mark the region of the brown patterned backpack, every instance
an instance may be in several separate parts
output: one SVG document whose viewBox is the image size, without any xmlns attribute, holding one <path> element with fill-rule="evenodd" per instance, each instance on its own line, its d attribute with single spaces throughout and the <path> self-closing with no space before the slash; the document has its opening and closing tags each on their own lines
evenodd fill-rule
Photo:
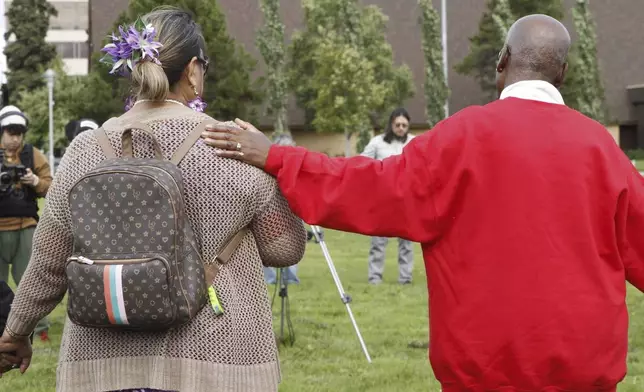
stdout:
<svg viewBox="0 0 644 392">
<path fill-rule="evenodd" d="M 107 159 L 80 178 L 70 190 L 69 196 L 74 242 L 73 254 L 69 259 L 66 269 L 68 281 L 68 317 L 76 324 L 88 327 L 152 331 L 177 327 L 191 320 L 208 301 L 209 286 L 213 281 L 218 269 L 217 263 L 205 266 L 196 243 L 193 231 L 186 215 L 181 171 L 177 166 L 205 128 L 205 122 L 197 127 L 177 150 L 170 161 L 164 160 L 159 145 L 150 128 L 144 123 L 131 123 L 122 128 L 123 157 L 116 157 L 103 128 L 96 129 L 95 134 Z M 133 158 L 132 130 L 142 131 L 152 140 L 156 157 L 152 159 Z M 242 230 L 234 236 L 217 258 L 218 263 L 225 263 L 246 233 Z"/>
</svg>

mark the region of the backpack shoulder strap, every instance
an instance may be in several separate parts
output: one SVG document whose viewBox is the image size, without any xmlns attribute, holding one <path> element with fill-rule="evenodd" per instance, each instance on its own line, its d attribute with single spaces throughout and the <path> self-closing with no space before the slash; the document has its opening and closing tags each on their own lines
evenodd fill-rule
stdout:
<svg viewBox="0 0 644 392">
<path fill-rule="evenodd" d="M 103 152 L 108 159 L 116 157 L 115 153 L 113 149 L 105 131 L 103 127 L 99 127 L 94 131 L 97 141 Z"/>
<path fill-rule="evenodd" d="M 244 227 L 239 231 L 226 243 L 224 247 L 215 258 L 215 263 L 209 264 L 204 266 L 205 270 L 206 281 L 208 286 L 212 285 L 219 271 L 219 266 L 217 262 L 223 265 L 227 263 L 234 252 L 238 247 L 249 230 L 249 227 Z"/>
<path fill-rule="evenodd" d="M 199 139 L 201 135 L 205 130 L 208 125 L 215 124 L 212 120 L 205 120 L 198 124 L 195 128 L 186 138 L 172 156 L 171 161 L 174 165 L 178 165 L 192 147 Z"/>
<path fill-rule="evenodd" d="M 225 246 L 215 258 L 218 261 L 222 264 L 226 264 L 234 252 L 238 247 L 249 230 L 249 227 L 244 227 L 239 231 L 229 240 Z"/>
</svg>

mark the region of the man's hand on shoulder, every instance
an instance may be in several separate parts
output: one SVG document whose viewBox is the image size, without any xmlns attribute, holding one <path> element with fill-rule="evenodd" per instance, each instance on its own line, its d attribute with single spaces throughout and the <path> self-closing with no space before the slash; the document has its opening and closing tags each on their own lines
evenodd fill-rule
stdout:
<svg viewBox="0 0 644 392">
<path fill-rule="evenodd" d="M 228 125 L 224 123 L 207 127 L 206 131 L 202 135 L 204 143 L 215 148 L 219 156 L 236 159 L 263 169 L 265 166 L 272 143 L 265 135 L 251 124 L 236 118 L 235 122 L 237 126 Z"/>
</svg>

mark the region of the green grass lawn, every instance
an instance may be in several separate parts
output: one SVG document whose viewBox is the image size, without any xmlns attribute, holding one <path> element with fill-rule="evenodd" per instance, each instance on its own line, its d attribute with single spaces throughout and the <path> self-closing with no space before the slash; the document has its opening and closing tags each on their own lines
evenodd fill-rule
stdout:
<svg viewBox="0 0 644 392">
<path fill-rule="evenodd" d="M 635 165 L 639 171 L 644 171 L 644 160 L 636 160 Z"/>
<path fill-rule="evenodd" d="M 383 285 L 373 287 L 366 283 L 368 238 L 363 236 L 326 231 L 328 246 L 345 289 L 353 298 L 352 308 L 373 360 L 372 365 L 366 362 L 346 311 L 318 245 L 310 243 L 298 273 L 302 282 L 300 286 L 289 286 L 292 319 L 296 334 L 296 341 L 293 347 L 280 347 L 283 381 L 279 392 L 343 392 L 440 391 L 439 386 L 432 374 L 425 349 L 409 348 L 409 343 L 426 343 L 428 333 L 425 276 L 419 246 L 415 246 L 414 284 L 400 287 L 397 283 L 397 267 L 395 261 L 396 243 L 392 241 L 388 248 L 388 262 Z M 24 376 L 17 373 L 8 374 L 0 380 L 2 391 L 39 392 L 54 391 L 57 354 L 64 317 L 64 309 L 61 304 L 52 315 L 52 343 L 35 342 L 35 355 L 31 369 Z M 644 391 L 644 297 L 629 286 L 628 300 L 631 318 L 629 365 L 629 375 L 620 387 L 620 391 Z M 279 306 L 276 302 L 275 329 L 279 327 Z"/>
</svg>

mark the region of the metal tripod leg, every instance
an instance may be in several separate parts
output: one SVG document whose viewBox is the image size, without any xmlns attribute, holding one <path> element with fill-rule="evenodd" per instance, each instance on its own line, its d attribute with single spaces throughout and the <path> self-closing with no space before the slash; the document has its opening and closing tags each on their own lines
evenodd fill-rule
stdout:
<svg viewBox="0 0 644 392">
<path fill-rule="evenodd" d="M 290 316 L 290 306 L 288 294 L 288 283 L 287 279 L 284 275 L 285 268 L 279 268 L 276 272 L 276 285 L 272 300 L 271 301 L 271 310 L 274 304 L 276 295 L 280 296 L 281 307 L 280 312 L 280 342 L 283 344 L 290 343 L 290 346 L 293 346 L 295 341 L 295 331 Z M 288 334 L 288 340 L 285 335 L 285 327 L 287 328 Z"/>
<path fill-rule="evenodd" d="M 338 289 L 342 301 L 345 305 L 350 318 L 364 353 L 368 362 L 371 363 L 372 361 L 353 314 L 350 306 L 351 298 L 347 293 L 345 293 L 331 257 L 325 242 L 323 238 L 321 230 L 319 226 L 311 226 L 312 231 L 322 250 L 335 283 Z"/>
</svg>

